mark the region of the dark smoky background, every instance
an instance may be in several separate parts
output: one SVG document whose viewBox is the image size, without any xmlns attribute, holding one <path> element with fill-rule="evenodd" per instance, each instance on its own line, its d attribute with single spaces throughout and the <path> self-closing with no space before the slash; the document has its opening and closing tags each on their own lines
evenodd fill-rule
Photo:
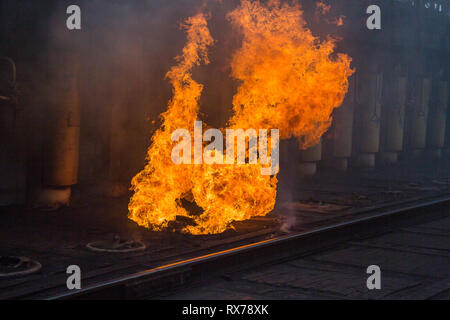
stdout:
<svg viewBox="0 0 450 320">
<path fill-rule="evenodd" d="M 239 35 L 227 21 L 226 14 L 239 4 L 240 0 L 88 0 L 69 1 L 25 0 L 1 0 L 0 5 L 0 56 L 8 56 L 14 60 L 17 68 L 17 89 L 19 102 L 3 116 L 4 126 L 1 141 L 2 156 L 1 160 L 2 180 L 1 190 L 29 195 L 34 186 L 42 184 L 48 154 L 46 147 L 49 143 L 54 114 L 58 107 L 48 101 L 57 94 L 52 74 L 68 68 L 73 62 L 55 57 L 54 53 L 63 50 L 78 54 L 79 72 L 77 78 L 80 103 L 79 124 L 80 128 L 78 188 L 113 195 L 126 194 L 130 180 L 145 165 L 145 156 L 152 134 L 160 125 L 159 114 L 164 111 L 171 96 L 171 86 L 165 78 L 166 72 L 176 63 L 174 58 L 180 54 L 186 38 L 180 26 L 184 19 L 201 11 L 209 14 L 208 25 L 215 42 L 209 53 L 211 64 L 194 69 L 194 80 L 205 85 L 201 101 L 201 118 L 212 127 L 224 127 L 231 114 L 232 97 L 238 84 L 230 78 L 230 58 L 240 43 Z M 447 73 L 448 57 L 424 50 L 419 52 L 404 43 L 416 41 L 423 33 L 432 34 L 446 31 L 447 24 L 436 21 L 426 26 L 432 30 L 422 29 L 428 16 L 418 15 L 413 6 L 425 5 L 425 1 L 389 0 L 330 0 L 321 2 L 332 6 L 330 11 L 323 15 L 317 13 L 317 1 L 299 1 L 305 12 L 305 17 L 313 33 L 323 38 L 330 36 L 339 39 L 337 50 L 353 57 L 353 66 L 358 70 L 392 69 L 400 63 L 406 71 L 420 68 L 424 72 Z M 281 151 L 281 195 L 290 197 L 294 159 L 299 156 L 292 142 L 282 142 L 282 147 L 291 151 Z M 383 6 L 382 30 L 370 31 L 366 28 L 366 7 L 372 4 Z M 70 31 L 66 29 L 66 8 L 73 4 L 80 5 L 82 30 Z M 430 1 L 430 6 L 441 5 L 441 10 L 448 10 L 448 1 Z M 1 61 L 1 75 L 8 73 L 8 64 Z M 344 26 L 337 26 L 336 19 L 343 18 Z M 7 202 L 23 202 L 21 196 L 16 200 L 3 200 Z"/>
<path fill-rule="evenodd" d="M 14 171 L 22 173 L 22 181 L 18 182 L 15 175 L 5 182 L 5 188 L 16 188 L 23 189 L 25 184 L 38 185 L 42 183 L 42 172 L 47 160 L 46 147 L 51 141 L 52 114 L 57 111 L 48 104 L 49 96 L 57 94 L 49 81 L 53 73 L 68 68 L 67 61 L 58 61 L 51 53 L 62 49 L 79 54 L 78 86 L 80 102 L 80 131 L 78 185 L 86 187 L 94 186 L 102 192 L 118 195 L 126 192 L 132 177 L 144 166 L 146 153 L 152 134 L 160 125 L 160 115 L 166 108 L 172 89 L 164 74 L 176 63 L 175 57 L 179 55 L 186 40 L 185 34 L 181 26 L 185 19 L 201 11 L 209 16 L 209 28 L 216 42 L 210 52 L 210 64 L 194 69 L 194 78 L 205 86 L 201 101 L 201 116 L 210 126 L 223 127 L 231 113 L 232 92 L 235 85 L 229 77 L 229 62 L 232 52 L 239 42 L 225 16 L 239 1 L 158 0 L 114 1 L 101 0 L 79 1 L 48 1 L 24 0 L 20 1 L 2 1 L 0 5 L 0 55 L 11 57 L 16 64 L 20 114 L 23 118 L 14 120 L 15 125 L 22 125 L 21 133 L 13 137 L 21 141 L 7 151 L 7 141 L 2 141 L 2 148 L 9 157 L 2 166 L 3 181 L 8 168 L 14 167 Z M 66 8 L 73 3 L 81 7 L 81 30 L 69 31 L 66 27 Z M 2 75 L 9 72 L 9 65 L 2 62 Z"/>
<path fill-rule="evenodd" d="M 179 55 L 186 41 L 186 35 L 181 26 L 186 18 L 202 11 L 209 15 L 209 27 L 216 42 L 210 53 L 210 65 L 194 68 L 194 78 L 204 86 L 201 104 L 202 118 L 213 126 L 224 126 L 231 103 L 231 97 L 227 91 L 230 86 L 228 61 L 230 50 L 228 46 L 233 39 L 224 37 L 222 33 L 231 34 L 225 16 L 228 8 L 232 7 L 231 0 L 227 5 L 214 1 L 177 0 L 170 1 L 86 1 L 80 4 L 84 15 L 83 28 L 80 41 L 83 68 L 81 76 L 83 104 L 80 158 L 80 181 L 99 181 L 99 176 L 108 183 L 128 187 L 130 180 L 145 165 L 145 157 L 152 133 L 161 125 L 159 115 L 164 112 L 171 96 L 172 88 L 165 75 L 176 62 L 175 57 Z M 122 192 L 120 188 L 111 192 Z"/>
</svg>

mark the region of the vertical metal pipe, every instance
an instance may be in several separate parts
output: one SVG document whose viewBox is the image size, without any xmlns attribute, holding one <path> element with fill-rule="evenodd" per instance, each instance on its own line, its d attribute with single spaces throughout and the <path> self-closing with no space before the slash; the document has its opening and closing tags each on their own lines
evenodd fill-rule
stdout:
<svg viewBox="0 0 450 320">
<path fill-rule="evenodd" d="M 79 56 L 71 51 L 62 49 L 54 49 L 51 53 L 49 79 L 47 98 L 48 103 L 47 130 L 43 149 L 44 160 L 42 188 L 37 191 L 33 206 L 51 210 L 70 204 L 71 186 L 78 182 L 79 145 L 80 127 L 80 108 L 78 82 Z"/>
<path fill-rule="evenodd" d="M 427 123 L 429 108 L 429 104 L 431 88 L 431 79 L 419 75 L 412 83 L 410 104 L 408 104 L 406 109 L 407 115 L 406 137 L 405 142 L 406 146 L 405 150 L 410 159 L 416 160 L 422 157 L 426 145 Z"/>
<path fill-rule="evenodd" d="M 353 166 L 361 168 L 373 168 L 375 165 L 375 154 L 379 151 L 380 131 L 381 101 L 383 78 L 383 74 L 375 72 L 364 72 L 358 75 L 356 95 L 357 103 L 357 107 L 355 111 L 355 133 L 354 131 Z"/>
<path fill-rule="evenodd" d="M 53 121 L 49 124 L 50 130 L 50 134 L 47 141 L 47 161 L 44 168 L 44 184 L 48 186 L 70 186 L 77 183 L 78 171 L 79 145 L 80 123 L 80 109 L 78 85 L 78 58 L 73 53 L 62 53 L 63 57 L 57 60 L 61 65 L 53 66 L 59 70 L 55 70 L 51 77 L 51 90 L 49 99 L 51 111 L 54 113 L 51 119 Z"/>
<path fill-rule="evenodd" d="M 407 83 L 407 77 L 396 72 L 388 79 L 386 79 L 384 96 L 385 96 L 382 107 L 381 118 L 380 151 L 377 156 L 377 162 L 382 165 L 395 164 L 398 159 L 398 155 L 403 149 L 403 145 L 405 110 Z"/>
<path fill-rule="evenodd" d="M 349 90 L 342 105 L 334 111 L 333 118 L 333 123 L 323 143 L 323 156 L 324 164 L 329 167 L 342 171 L 348 170 L 348 160 L 351 156 L 352 152 L 352 139 L 355 103 L 355 89 L 356 77 L 352 76 L 349 80 Z"/>
<path fill-rule="evenodd" d="M 448 106 L 450 99 L 448 99 L 447 104 L 447 108 L 446 127 L 445 136 L 444 140 L 443 155 L 446 159 L 449 159 L 450 157 L 450 109 Z M 448 82 L 447 83 L 447 92 L 449 92 L 450 88 L 450 81 Z"/>
<path fill-rule="evenodd" d="M 431 159 L 439 159 L 441 156 L 441 150 L 444 146 L 447 117 L 447 106 L 448 100 L 447 81 L 436 81 L 433 86 L 433 99 L 431 99 L 428 123 L 427 142 L 428 154 Z"/>
<path fill-rule="evenodd" d="M 79 89 L 78 85 L 80 57 L 79 52 L 80 45 L 79 32 L 68 30 L 66 23 L 67 16 L 64 4 L 58 2 L 53 6 L 54 11 L 49 20 L 49 39 L 47 51 L 48 82 L 42 84 L 45 91 L 45 100 L 46 106 L 42 109 L 46 110 L 45 119 L 46 132 L 44 134 L 42 183 L 34 192 L 33 206 L 47 210 L 54 210 L 70 204 L 71 187 L 78 182 L 79 145 L 80 131 L 80 110 Z"/>
</svg>

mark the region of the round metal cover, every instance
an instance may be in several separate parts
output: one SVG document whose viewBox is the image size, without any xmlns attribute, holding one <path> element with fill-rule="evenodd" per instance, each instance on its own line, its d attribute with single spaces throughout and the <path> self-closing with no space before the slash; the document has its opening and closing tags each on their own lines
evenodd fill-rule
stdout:
<svg viewBox="0 0 450 320">
<path fill-rule="evenodd" d="M 26 257 L 18 256 L 0 256 L 0 278 L 19 276 L 23 276 L 39 271 L 42 267 L 40 263 L 36 261 Z"/>
<path fill-rule="evenodd" d="M 131 252 L 142 251 L 146 249 L 146 247 L 144 243 L 138 241 L 122 239 L 118 236 L 114 236 L 112 240 L 100 241 L 92 242 L 87 244 L 87 248 L 92 251 L 100 252 L 121 253 L 127 253 Z"/>
</svg>

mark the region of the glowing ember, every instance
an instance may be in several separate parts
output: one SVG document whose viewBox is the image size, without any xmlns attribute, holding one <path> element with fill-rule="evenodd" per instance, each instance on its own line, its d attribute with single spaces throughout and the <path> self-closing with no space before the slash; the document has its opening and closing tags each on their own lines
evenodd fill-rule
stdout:
<svg viewBox="0 0 450 320">
<path fill-rule="evenodd" d="M 242 0 L 241 5 L 229 14 L 229 20 L 243 35 L 242 47 L 234 54 L 232 62 L 232 76 L 241 82 L 233 101 L 234 116 L 229 120 L 229 128 L 256 129 L 279 129 L 281 138 L 297 137 L 303 149 L 316 144 L 330 126 L 332 110 L 341 104 L 347 91 L 349 77 L 352 73 L 349 57 L 343 54 L 333 55 L 334 40 L 319 41 L 306 26 L 300 7 L 296 5 L 281 4 L 277 1 L 269 1 L 268 6 L 256 1 Z M 132 179 L 133 196 L 129 204 L 129 218 L 141 225 L 154 230 L 163 230 L 180 216 L 188 217 L 192 222 L 181 230 L 194 234 L 208 234 L 224 232 L 234 222 L 265 215 L 273 209 L 275 202 L 277 177 L 261 175 L 261 164 L 226 164 L 175 165 L 171 159 L 172 149 L 176 143 L 171 141 L 171 135 L 174 130 L 181 128 L 189 130 L 192 138 L 199 108 L 198 101 L 203 87 L 191 78 L 191 69 L 202 62 L 208 63 L 207 49 L 213 42 L 204 15 L 200 14 L 187 19 L 185 26 L 188 40 L 178 64 L 167 73 L 173 87 L 173 97 L 166 112 L 162 114 L 163 125 L 154 135 L 148 153 L 146 167 Z M 196 204 L 202 211 L 194 215 L 187 210 L 182 203 L 187 201 Z"/>
</svg>

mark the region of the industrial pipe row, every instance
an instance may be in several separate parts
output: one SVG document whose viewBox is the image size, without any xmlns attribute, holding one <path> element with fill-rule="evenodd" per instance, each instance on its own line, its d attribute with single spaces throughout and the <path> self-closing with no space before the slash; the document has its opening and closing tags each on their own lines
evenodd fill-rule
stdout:
<svg viewBox="0 0 450 320">
<path fill-rule="evenodd" d="M 377 166 L 391 165 L 396 163 L 401 159 L 406 163 L 424 159 L 431 159 L 436 160 L 441 158 L 443 148 L 450 145 L 447 123 L 448 95 L 448 81 L 444 79 L 441 72 L 434 75 L 411 73 L 407 75 L 401 72 L 399 67 L 393 71 L 384 73 L 374 70 L 358 72 L 350 79 L 348 94 L 341 107 L 335 110 L 332 127 L 324 138 L 322 143 L 300 153 L 298 171 L 300 175 L 311 175 L 315 173 L 319 160 L 324 166 L 336 168 L 343 171 L 347 170 L 349 164 L 356 168 L 371 169 Z"/>
</svg>

